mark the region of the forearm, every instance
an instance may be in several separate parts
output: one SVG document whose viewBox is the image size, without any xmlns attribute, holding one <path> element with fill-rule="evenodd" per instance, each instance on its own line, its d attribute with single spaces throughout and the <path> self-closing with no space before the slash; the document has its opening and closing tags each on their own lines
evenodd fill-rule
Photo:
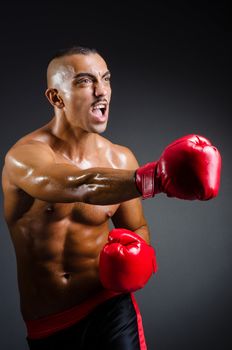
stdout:
<svg viewBox="0 0 232 350">
<path fill-rule="evenodd" d="M 115 204 L 123 202 L 141 196 L 141 195 L 137 188 L 135 181 L 135 171 L 103 168 L 91 168 L 85 179 L 83 177 L 83 184 L 79 186 L 79 191 L 83 193 L 82 196 L 84 202 L 91 204 L 98 204 L 102 205 Z"/>
<path fill-rule="evenodd" d="M 49 176 L 41 176 L 39 173 L 32 175 L 31 182 L 36 183 L 39 187 L 36 191 L 43 200 L 55 202 L 78 202 L 76 201 L 97 205 L 107 205 L 119 203 L 141 196 L 137 188 L 134 176 L 136 171 L 130 170 L 126 170 L 106 168 L 92 168 L 84 170 L 80 170 L 73 167 L 65 167 L 57 164 L 48 170 Z"/>
</svg>

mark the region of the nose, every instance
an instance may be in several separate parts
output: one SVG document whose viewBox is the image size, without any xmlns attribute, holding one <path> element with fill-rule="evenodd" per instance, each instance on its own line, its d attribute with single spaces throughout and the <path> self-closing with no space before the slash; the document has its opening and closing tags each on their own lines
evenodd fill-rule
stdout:
<svg viewBox="0 0 232 350">
<path fill-rule="evenodd" d="M 94 87 L 94 92 L 95 96 L 106 96 L 108 92 L 107 87 L 101 82 L 97 82 Z"/>
</svg>

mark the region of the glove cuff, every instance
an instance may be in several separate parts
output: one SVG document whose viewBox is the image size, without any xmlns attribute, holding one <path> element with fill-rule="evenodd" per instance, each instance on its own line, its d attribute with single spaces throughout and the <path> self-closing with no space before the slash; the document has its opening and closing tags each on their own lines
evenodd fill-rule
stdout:
<svg viewBox="0 0 232 350">
<path fill-rule="evenodd" d="M 156 168 L 157 162 L 151 162 L 142 166 L 136 170 L 135 175 L 135 179 L 136 185 L 139 191 L 142 195 L 142 199 L 145 199 L 149 198 L 154 197 L 155 194 L 160 192 L 158 189 L 157 185 L 157 181 L 155 181 L 156 172 Z"/>
</svg>

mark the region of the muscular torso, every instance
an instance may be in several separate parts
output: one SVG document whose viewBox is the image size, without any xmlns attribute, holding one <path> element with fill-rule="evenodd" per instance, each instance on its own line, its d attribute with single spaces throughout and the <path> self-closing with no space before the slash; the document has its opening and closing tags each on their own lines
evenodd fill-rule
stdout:
<svg viewBox="0 0 232 350">
<path fill-rule="evenodd" d="M 109 219 L 118 209 L 119 205 L 92 205 L 78 202 L 74 203 L 50 203 L 33 198 L 8 180 L 7 172 L 3 168 L 3 181 L 5 218 L 7 222 L 16 253 L 19 288 L 22 314 L 25 319 L 35 319 L 53 313 L 59 312 L 79 303 L 102 289 L 98 275 L 98 265 L 99 253 L 107 240 L 109 229 Z M 97 167 L 120 168 L 120 157 L 116 156 L 119 151 L 117 147 L 105 139 L 98 135 L 105 146 L 102 150 L 88 159 L 88 167 Z M 23 143 L 32 140 L 39 140 L 48 143 L 56 155 L 56 162 L 67 163 L 72 162 L 61 155 L 56 147 L 56 143 L 47 126 L 22 138 L 19 142 Z M 77 162 L 75 165 L 83 169 L 84 165 Z"/>
</svg>

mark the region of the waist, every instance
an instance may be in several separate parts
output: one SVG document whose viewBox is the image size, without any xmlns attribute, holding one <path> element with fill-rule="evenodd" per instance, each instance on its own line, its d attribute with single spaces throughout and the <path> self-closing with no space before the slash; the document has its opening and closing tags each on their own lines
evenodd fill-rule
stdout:
<svg viewBox="0 0 232 350">
<path fill-rule="evenodd" d="M 109 299 L 122 293 L 119 293 L 107 290 L 103 290 L 97 294 L 87 299 L 82 303 L 58 313 L 52 314 L 41 318 L 30 320 L 24 319 L 26 325 L 28 338 L 32 339 L 36 339 L 46 337 L 58 331 L 68 327 L 74 324 L 79 321 L 90 313 L 96 306 Z"/>
</svg>

